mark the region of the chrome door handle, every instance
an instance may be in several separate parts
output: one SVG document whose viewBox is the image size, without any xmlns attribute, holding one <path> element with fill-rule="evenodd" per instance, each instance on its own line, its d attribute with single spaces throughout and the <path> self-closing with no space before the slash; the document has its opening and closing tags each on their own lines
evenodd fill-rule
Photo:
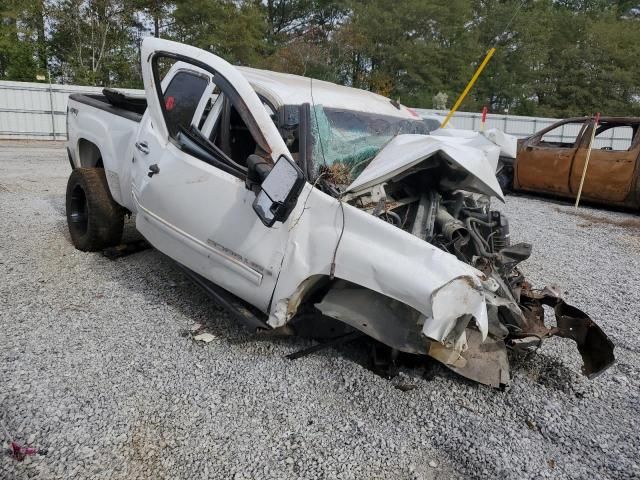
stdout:
<svg viewBox="0 0 640 480">
<path fill-rule="evenodd" d="M 141 141 L 143 142 L 137 142 L 135 143 L 135 147 L 141 152 L 144 154 L 148 154 L 149 152 L 149 150 L 148 145 L 146 141 Z"/>
</svg>

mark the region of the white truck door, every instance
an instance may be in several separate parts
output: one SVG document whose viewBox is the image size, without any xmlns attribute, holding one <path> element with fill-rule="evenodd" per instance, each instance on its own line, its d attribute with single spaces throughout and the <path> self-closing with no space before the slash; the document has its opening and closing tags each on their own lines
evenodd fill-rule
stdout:
<svg viewBox="0 0 640 480">
<path fill-rule="evenodd" d="M 196 48 L 160 39 L 148 38 L 142 44 L 142 69 L 148 107 L 137 137 L 132 168 L 132 191 L 137 210 L 136 227 L 154 247 L 194 271 L 266 312 L 273 292 L 284 253 L 288 232 L 286 225 L 277 224 L 270 228 L 266 228 L 252 209 L 255 193 L 245 188 L 246 158 L 254 153 L 274 163 L 280 155 L 291 156 L 277 129 L 254 90 L 237 70 L 221 58 Z"/>
</svg>

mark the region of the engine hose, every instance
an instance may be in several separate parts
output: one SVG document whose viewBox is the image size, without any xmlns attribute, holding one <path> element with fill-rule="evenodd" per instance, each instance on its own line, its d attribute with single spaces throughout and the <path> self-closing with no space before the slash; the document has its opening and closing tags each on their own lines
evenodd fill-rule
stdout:
<svg viewBox="0 0 640 480">
<path fill-rule="evenodd" d="M 397 226 L 401 226 L 403 222 L 402 221 L 401 217 L 396 213 L 391 211 L 384 211 L 380 213 L 379 217 L 385 215 L 389 216 L 393 218 L 397 221 Z"/>
<path fill-rule="evenodd" d="M 471 222 L 472 222 L 480 224 L 492 229 L 499 224 L 496 222 L 486 222 L 477 218 L 473 217 L 470 218 Z M 473 230 L 478 236 L 484 245 L 487 251 L 491 250 L 488 240 L 484 239 L 475 228 Z M 489 236 L 489 237 L 495 233 L 497 232 L 493 231 Z"/>
<path fill-rule="evenodd" d="M 485 226 L 492 229 L 498 224 L 495 222 L 491 222 L 489 223 L 473 217 L 470 218 L 472 224 L 473 223 L 477 223 Z M 479 232 L 474 228 L 472 227 L 473 232 L 475 233 L 482 242 L 487 252 L 491 250 L 488 240 L 487 240 L 481 236 Z"/>
<path fill-rule="evenodd" d="M 453 218 L 458 219 L 460 215 L 460 213 L 463 209 L 464 203 L 464 195 L 462 192 L 458 192 L 455 197 L 455 201 L 453 209 Z"/>
<path fill-rule="evenodd" d="M 477 223 L 490 228 L 497 226 L 497 222 L 489 222 L 485 221 L 473 216 L 469 216 L 467 219 L 468 221 Z"/>
<path fill-rule="evenodd" d="M 472 227 L 474 232 L 475 233 L 476 233 L 482 242 L 484 246 L 487 251 L 491 251 L 491 248 L 489 243 L 487 239 L 484 238 L 476 228 L 477 227 Z"/>
<path fill-rule="evenodd" d="M 473 218 L 479 219 L 483 218 L 487 218 L 486 215 L 482 215 L 481 213 L 472 211 L 467 209 L 468 208 L 463 208 L 462 211 L 466 216 Z"/>
<path fill-rule="evenodd" d="M 489 258 L 497 258 L 499 254 L 491 253 L 487 251 L 481 237 L 475 230 L 472 225 L 472 220 L 481 223 L 487 223 L 471 217 L 469 217 L 465 220 L 465 224 L 481 256 Z M 493 224 L 488 224 L 488 226 L 493 226 Z"/>
</svg>

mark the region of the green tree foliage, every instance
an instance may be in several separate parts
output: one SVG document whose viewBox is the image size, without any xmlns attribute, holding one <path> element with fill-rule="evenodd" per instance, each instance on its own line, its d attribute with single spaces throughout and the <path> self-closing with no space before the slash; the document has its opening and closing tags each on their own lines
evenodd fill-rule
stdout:
<svg viewBox="0 0 640 480">
<path fill-rule="evenodd" d="M 179 0 L 175 2 L 173 38 L 177 40 L 212 52 L 235 64 L 253 65 L 265 54 L 266 24 L 260 2 L 240 2 L 232 0 Z"/>
<path fill-rule="evenodd" d="M 44 31 L 44 5 L 42 1 L 27 2 L 15 0 L 0 1 L 0 11 L 2 16 L 0 20 L 0 78 L 22 81 L 35 81 L 37 75 L 46 73 L 47 67 L 46 43 Z"/>
<path fill-rule="evenodd" d="M 55 81 L 96 85 L 141 86 L 139 51 L 141 39 L 147 35 L 172 39 L 206 49 L 234 63 L 311 76 L 378 92 L 417 107 L 433 107 L 434 98 L 445 96 L 453 103 L 491 46 L 498 50 L 461 109 L 478 111 L 485 104 L 494 112 L 561 117 L 602 111 L 607 114 L 640 115 L 640 7 L 635 0 L 133 0 L 0 0 L 0 78 L 31 81 L 50 70 Z"/>
<path fill-rule="evenodd" d="M 128 86 L 139 84 L 139 61 L 132 33 L 133 15 L 126 1 L 100 0 L 62 0 L 51 5 L 49 21 L 52 31 L 50 40 L 53 69 L 58 77 L 66 82 L 93 85 L 113 85 Z"/>
<path fill-rule="evenodd" d="M 340 82 L 338 71 L 343 57 L 340 50 L 341 44 L 334 36 L 349 13 L 347 2 L 343 0 L 267 0 L 264 6 L 267 23 L 267 35 L 268 55 L 257 64 L 264 68 Z"/>
<path fill-rule="evenodd" d="M 467 71 L 469 66 L 477 56 L 478 49 L 475 43 L 475 33 L 468 24 L 473 20 L 473 11 L 468 0 L 434 0 L 427 2 L 416 0 L 397 2 L 390 0 L 371 2 L 359 0 L 352 3 L 353 13 L 347 26 L 358 41 L 351 60 L 346 68 L 355 86 L 371 89 L 382 94 L 400 98 L 403 103 L 418 105 L 429 105 L 434 95 L 441 91 L 452 94 L 461 90 L 469 77 Z"/>
<path fill-rule="evenodd" d="M 139 20 L 135 21 L 135 26 L 139 31 L 148 32 L 159 39 L 167 29 L 173 25 L 173 18 L 171 14 L 174 8 L 173 2 L 164 0 L 130 0 L 129 3 L 131 10 L 147 17 L 152 25 L 146 26 Z"/>
</svg>

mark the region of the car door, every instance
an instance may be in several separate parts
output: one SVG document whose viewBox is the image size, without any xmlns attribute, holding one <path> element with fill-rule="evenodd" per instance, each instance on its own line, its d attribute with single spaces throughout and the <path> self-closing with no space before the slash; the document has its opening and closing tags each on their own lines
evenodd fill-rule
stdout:
<svg viewBox="0 0 640 480">
<path fill-rule="evenodd" d="M 222 115 L 221 102 L 223 97 L 233 105 L 232 112 L 238 127 L 245 127 L 244 145 L 235 149 L 238 154 L 257 153 L 269 162 L 275 162 L 280 155 L 291 157 L 276 128 L 253 89 L 237 70 L 221 58 L 198 49 L 173 42 L 153 38 L 144 40 L 142 47 L 142 69 L 148 107 L 140 127 L 134 152 L 133 189 L 134 203 L 137 208 L 136 227 L 156 248 L 187 267 L 266 312 L 276 281 L 288 236 L 288 229 L 281 224 L 266 228 L 251 208 L 256 195 L 245 187 L 246 158 L 230 158 L 218 147 L 223 119 L 210 117 Z M 160 79 L 167 68 L 170 72 Z"/>
<path fill-rule="evenodd" d="M 517 189 L 527 190 L 566 195 L 570 194 L 569 181 L 573 159 L 576 153 L 585 129 L 585 119 L 576 119 L 558 122 L 546 128 L 524 141 L 517 154 L 515 172 Z"/>
<path fill-rule="evenodd" d="M 640 153 L 640 138 L 638 123 L 626 123 L 622 121 L 605 121 L 600 123 L 597 129 L 583 186 L 582 195 L 583 199 L 616 203 L 625 201 L 633 186 L 633 181 L 635 177 L 636 161 Z M 577 194 L 585 163 L 593 122 L 591 122 L 589 128 L 582 141 L 582 146 L 576 154 L 571 173 L 571 189 L 573 193 Z"/>
</svg>

